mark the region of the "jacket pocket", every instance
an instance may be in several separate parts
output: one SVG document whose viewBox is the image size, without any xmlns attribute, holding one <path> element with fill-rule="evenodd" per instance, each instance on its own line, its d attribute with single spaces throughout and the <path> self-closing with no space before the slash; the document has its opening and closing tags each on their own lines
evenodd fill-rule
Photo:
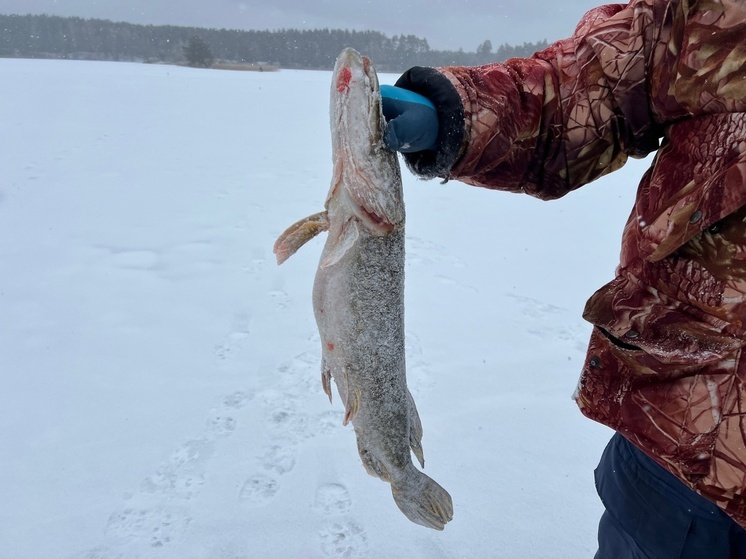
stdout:
<svg viewBox="0 0 746 559">
<path fill-rule="evenodd" d="M 603 332 L 618 350 L 619 358 L 629 363 L 632 368 L 644 374 L 683 376 L 697 370 L 704 365 L 722 360 L 731 355 L 746 344 L 745 337 L 731 333 L 732 325 L 705 314 L 692 307 L 671 298 L 656 290 L 647 288 L 631 277 L 620 276 L 596 292 L 587 303 L 583 317 Z"/>
<path fill-rule="evenodd" d="M 576 396 L 576 400 L 583 414 L 621 433 L 675 475 L 692 484 L 710 473 L 715 448 L 723 418 L 728 412 L 728 391 L 736 373 L 740 350 L 711 362 L 682 364 L 660 362 L 645 350 L 619 345 L 615 338 L 595 327 Z"/>
</svg>

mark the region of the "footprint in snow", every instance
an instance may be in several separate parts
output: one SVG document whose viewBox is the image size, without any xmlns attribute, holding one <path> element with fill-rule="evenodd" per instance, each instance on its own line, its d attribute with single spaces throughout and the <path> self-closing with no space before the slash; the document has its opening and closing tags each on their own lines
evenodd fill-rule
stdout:
<svg viewBox="0 0 746 559">
<path fill-rule="evenodd" d="M 271 415 L 269 428 L 288 442 L 297 445 L 315 436 L 309 425 L 309 419 L 306 414 L 300 413 L 294 410 L 278 410 Z"/>
<path fill-rule="evenodd" d="M 234 331 L 229 333 L 223 341 L 215 346 L 214 353 L 221 365 L 225 366 L 226 362 L 236 358 L 236 357 L 244 347 L 246 341 L 249 336 L 249 332 Z"/>
<path fill-rule="evenodd" d="M 269 294 L 275 305 L 278 310 L 283 310 L 287 309 L 290 305 L 292 301 L 288 295 L 284 291 L 280 290 L 270 290 Z"/>
<path fill-rule="evenodd" d="M 198 494 L 204 484 L 204 476 L 198 473 L 186 474 L 170 471 L 166 469 L 159 469 L 159 471 L 143 480 L 140 485 L 140 490 L 145 493 L 158 494 L 174 498 L 174 497 L 189 500 Z"/>
<path fill-rule="evenodd" d="M 316 423 L 317 434 L 327 434 L 341 431 L 343 428 L 344 411 L 337 409 L 326 411 L 317 416 Z"/>
<path fill-rule="evenodd" d="M 316 436 L 319 431 L 316 423 L 309 415 L 302 411 L 305 402 L 310 398 L 319 398 L 319 402 L 323 402 L 326 398 L 322 391 L 318 360 L 318 356 L 306 351 L 279 367 L 272 386 L 260 392 L 258 396 L 261 403 L 266 430 L 274 441 L 281 440 L 288 453 L 292 453 L 295 447 L 305 441 Z"/>
<path fill-rule="evenodd" d="M 253 312 L 249 309 L 245 308 L 236 312 L 232 319 L 231 330 L 220 343 L 215 346 L 214 353 L 220 367 L 225 368 L 233 364 L 245 347 L 248 339 L 251 333 L 251 325 L 253 318 Z"/>
<path fill-rule="evenodd" d="M 362 528 L 352 521 L 347 520 L 327 523 L 319 532 L 320 547 L 324 554 L 329 558 L 349 559 L 366 557 L 368 548 L 367 539 Z M 315 511 L 326 516 L 344 515 L 350 511 L 352 504 L 352 500 L 348 490 L 344 485 L 336 483 L 329 483 L 318 486 L 316 490 L 313 507 Z"/>
<path fill-rule="evenodd" d="M 336 559 L 356 559 L 366 556 L 368 547 L 367 543 L 367 539 L 362 528 L 352 522 L 347 522 L 343 523 L 333 523 L 321 529 L 319 533 L 321 551 L 328 557 Z"/>
<path fill-rule="evenodd" d="M 267 470 L 272 470 L 279 474 L 285 474 L 290 472 L 294 468 L 296 461 L 292 443 L 289 441 L 281 441 L 281 444 L 272 445 L 266 449 L 264 453 L 259 459 L 262 466 Z"/>
<path fill-rule="evenodd" d="M 254 396 L 253 392 L 238 391 L 224 397 L 222 401 L 224 407 L 228 409 L 232 409 L 237 410 L 243 408 L 248 401 L 252 400 Z"/>
<path fill-rule="evenodd" d="M 318 487 L 316 491 L 314 503 L 314 509 L 324 515 L 337 515 L 346 513 L 350 510 L 352 502 L 350 495 L 346 487 L 340 484 L 330 483 Z"/>
<path fill-rule="evenodd" d="M 241 489 L 239 495 L 239 500 L 241 504 L 248 506 L 260 506 L 265 504 L 271 500 L 279 490 L 279 483 L 275 478 L 264 474 L 256 474 L 246 480 Z"/>
<path fill-rule="evenodd" d="M 232 414 L 254 398 L 254 392 L 237 391 L 221 397 L 219 405 L 210 412 L 201 438 L 189 440 L 175 451 L 149 476 L 141 482 L 138 491 L 128 496 L 126 505 L 116 510 L 109 518 L 105 533 L 108 539 L 133 541 L 154 548 L 166 547 L 183 533 L 191 521 L 187 505 L 201 490 L 205 483 L 205 472 L 219 440 L 231 435 L 236 429 L 237 423 Z M 101 546 L 79 554 L 75 559 L 118 559 L 116 555 L 110 555 L 107 548 Z M 264 459 L 270 462 L 277 461 L 279 469 L 291 469 L 294 464 L 294 458 L 284 457 L 280 451 L 266 453 Z M 254 491 L 256 495 L 272 495 L 277 485 L 269 481 L 264 484 L 265 490 L 256 489 L 263 484 L 256 482 Z M 242 492 L 244 501 L 261 501 L 259 496 L 251 496 L 249 488 Z M 161 503 L 169 503 L 168 508 Z"/>
<path fill-rule="evenodd" d="M 221 405 L 211 410 L 206 421 L 205 437 L 209 439 L 223 438 L 231 435 L 236 431 L 238 423 L 232 413 L 242 408 L 249 400 L 253 399 L 254 394 L 248 392 L 238 391 L 225 396 L 221 400 Z"/>
<path fill-rule="evenodd" d="M 231 435 L 236 429 L 237 422 L 233 417 L 217 412 L 207 419 L 207 432 L 215 437 L 226 437 Z"/>
<path fill-rule="evenodd" d="M 140 490 L 145 493 L 152 494 L 160 494 L 165 497 L 189 500 L 200 491 L 204 483 L 204 475 L 207 463 L 214 452 L 215 443 L 206 439 L 189 441 L 171 455 L 169 459 L 159 466 L 155 473 L 144 479 L 140 485 Z"/>
<path fill-rule="evenodd" d="M 110 518 L 106 528 L 106 535 L 113 538 L 144 543 L 151 547 L 158 548 L 163 547 L 173 542 L 175 538 L 184 532 L 192 519 L 184 510 L 174 507 L 157 506 L 153 508 L 123 508 L 113 513 Z"/>
<path fill-rule="evenodd" d="M 289 362 L 277 368 L 279 373 L 277 387 L 283 389 L 288 397 L 305 399 L 310 394 L 321 392 L 322 387 L 320 371 L 320 352 L 312 352 L 308 351 L 297 355 Z"/>
</svg>

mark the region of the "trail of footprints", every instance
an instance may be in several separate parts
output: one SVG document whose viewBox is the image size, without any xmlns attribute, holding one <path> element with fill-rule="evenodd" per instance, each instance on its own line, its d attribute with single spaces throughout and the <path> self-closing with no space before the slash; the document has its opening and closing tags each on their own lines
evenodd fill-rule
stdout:
<svg viewBox="0 0 746 559">
<path fill-rule="evenodd" d="M 273 387 L 264 391 L 257 398 L 263 408 L 264 426 L 269 444 L 257 453 L 257 470 L 248 477 L 240 489 L 239 498 L 242 505 L 248 507 L 260 507 L 269 503 L 282 489 L 283 477 L 295 468 L 297 449 L 302 443 L 315 436 L 342 429 L 343 411 L 337 408 L 325 411 L 311 417 L 303 411 L 303 403 L 314 397 L 325 399 L 318 374 L 318 355 L 314 353 L 304 353 L 297 356 L 289 363 L 279 368 L 277 381 Z M 363 529 L 347 517 L 353 504 L 348 490 L 342 484 L 330 483 L 321 485 L 316 489 L 313 510 L 324 520 L 318 534 L 320 550 L 328 557 L 338 559 L 350 559 L 364 557 L 367 550 L 367 542 Z"/>
<path fill-rule="evenodd" d="M 248 511 L 269 505 L 283 490 L 287 477 L 295 469 L 297 450 L 311 438 L 331 434 L 342 429 L 343 410 L 336 406 L 309 413 L 308 399 L 325 400 L 320 381 L 318 351 L 301 353 L 278 368 L 272 376 L 272 382 L 259 390 L 241 390 L 223 396 L 207 414 L 202 432 L 176 449 L 126 497 L 122 505 L 113 511 L 106 522 L 103 544 L 73 556 L 69 559 L 117 559 L 134 556 L 145 557 L 178 541 L 189 528 L 193 520 L 191 510 L 192 502 L 205 487 L 207 468 L 219 445 L 242 428 L 237 419 L 240 410 L 252 402 L 247 411 L 259 414 L 259 438 L 265 443 L 253 449 L 246 476 L 236 491 L 237 504 Z M 317 547 L 324 556 L 335 559 L 365 558 L 369 546 L 364 530 L 351 517 L 352 499 L 346 487 L 336 482 L 317 486 L 311 508 L 319 519 Z M 236 313 L 232 332 L 214 349 L 217 369 L 229 373 L 243 371 L 246 364 L 242 356 L 249 338 L 252 312 Z M 419 340 L 411 336 L 407 350 L 414 358 L 411 372 L 415 373 L 422 365 L 418 352 Z M 285 295 L 279 290 L 271 293 L 277 307 L 282 309 Z"/>
<path fill-rule="evenodd" d="M 237 490 L 236 498 L 240 506 L 251 509 L 268 506 L 282 491 L 285 479 L 295 468 L 297 452 L 300 446 L 315 436 L 329 434 L 342 429 L 343 410 L 338 406 L 313 414 L 306 412 L 310 398 L 325 399 L 318 374 L 318 353 L 304 352 L 277 369 L 271 384 L 260 391 L 237 391 L 224 396 L 207 415 L 202 433 L 179 447 L 145 479 L 120 507 L 111 514 L 106 524 L 104 544 L 76 555 L 72 559 L 116 559 L 132 555 L 120 551 L 136 549 L 138 556 L 147 556 L 147 549 L 156 551 L 178 540 L 189 528 L 192 519 L 190 503 L 204 488 L 207 467 L 218 446 L 240 428 L 235 415 L 250 402 L 260 413 L 260 427 L 265 443 L 254 451 L 246 477 Z M 365 558 L 369 552 L 365 530 L 350 517 L 353 506 L 351 495 L 345 486 L 337 483 L 326 483 L 317 487 L 311 507 L 319 519 L 318 548 L 326 557 L 337 559 Z M 231 363 L 240 353 L 249 334 L 250 314 L 239 315 L 235 329 L 215 351 L 218 368 L 231 369 Z M 410 371 L 416 379 L 415 384 L 427 383 L 426 364 L 422 358 L 418 338 L 408 333 L 408 355 L 412 358 Z M 530 299 L 515 297 L 526 313 L 544 315 L 562 311 Z M 571 339 L 575 332 L 567 332 Z"/>
<path fill-rule="evenodd" d="M 355 523 L 346 519 L 346 515 L 350 510 L 352 503 L 349 493 L 342 484 L 330 483 L 318 487 L 315 495 L 314 508 L 316 512 L 330 518 L 319 533 L 321 549 L 328 557 L 350 559 L 363 557 L 367 550 L 367 540 L 363 529 Z M 341 517 L 336 520 L 331 517 Z"/>
<path fill-rule="evenodd" d="M 303 411 L 303 403 L 313 396 L 324 399 L 317 373 L 318 355 L 308 352 L 299 355 L 278 369 L 274 385 L 259 392 L 239 391 L 227 395 L 208 413 L 202 435 L 185 442 L 140 483 L 135 491 L 127 495 L 124 503 L 111 514 L 106 523 L 104 544 L 75 555 L 69 559 L 115 559 L 130 555 L 133 550 L 139 556 L 145 556 L 178 540 L 188 529 L 193 519 L 190 510 L 190 503 L 204 488 L 207 467 L 219 444 L 239 428 L 235 414 L 250 402 L 262 409 L 261 430 L 265 432 L 267 444 L 255 450 L 253 466 L 237 493 L 236 498 L 242 507 L 252 508 L 266 506 L 282 490 L 283 478 L 295 468 L 298 447 L 312 437 L 342 429 L 342 410 L 335 408 L 311 416 Z M 353 503 L 344 485 L 332 483 L 317 487 L 312 508 L 323 520 L 318 532 L 318 547 L 326 557 L 338 559 L 366 557 L 367 543 L 363 529 L 347 517 Z"/>
<path fill-rule="evenodd" d="M 202 436 L 188 441 L 175 451 L 149 476 L 142 480 L 136 492 L 128 496 L 126 503 L 112 513 L 105 528 L 105 534 L 108 541 L 118 546 L 131 544 L 154 548 L 162 548 L 172 543 L 186 531 L 192 520 L 189 507 L 190 501 L 197 496 L 204 486 L 206 469 L 220 439 L 231 435 L 236 430 L 236 422 L 232 414 L 253 398 L 253 394 L 246 392 L 235 392 L 224 397 L 220 405 L 211 411 L 208 416 Z M 102 557 L 116 556 L 97 553 Z"/>
</svg>

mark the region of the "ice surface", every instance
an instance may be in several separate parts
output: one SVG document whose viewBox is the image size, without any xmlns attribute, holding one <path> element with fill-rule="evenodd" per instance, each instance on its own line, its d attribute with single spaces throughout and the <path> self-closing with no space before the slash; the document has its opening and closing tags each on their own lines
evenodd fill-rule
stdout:
<svg viewBox="0 0 746 559">
<path fill-rule="evenodd" d="M 272 243 L 289 222 L 322 208 L 332 172 L 327 110 L 330 72 L 233 73 L 139 64 L 0 59 L 0 402 L 0 558 L 331 558 L 592 557 L 600 508 L 591 472 L 610 433 L 582 417 L 571 400 L 590 328 L 579 317 L 586 297 L 613 276 L 621 231 L 644 163 L 638 162 L 560 201 L 550 203 L 448 183 L 422 182 L 405 173 L 408 254 L 406 288 L 408 381 L 422 417 L 428 474 L 449 488 L 455 507 L 454 519 L 441 534 L 413 525 L 396 509 L 386 485 L 364 473 L 339 399 L 330 405 L 321 388 L 318 341 L 311 306 L 311 287 L 323 240 L 317 238 L 279 269 L 273 260 Z"/>
</svg>

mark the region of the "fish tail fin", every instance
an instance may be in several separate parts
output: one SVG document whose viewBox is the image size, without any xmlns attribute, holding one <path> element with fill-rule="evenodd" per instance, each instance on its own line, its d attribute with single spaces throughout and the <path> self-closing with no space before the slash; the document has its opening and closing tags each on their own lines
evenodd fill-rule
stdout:
<svg viewBox="0 0 746 559">
<path fill-rule="evenodd" d="M 396 482 L 392 482 L 392 493 L 397 506 L 408 519 L 417 524 L 438 530 L 443 530 L 445 526 L 453 517 L 453 504 L 449 493 L 436 482 L 426 475 L 411 465 L 407 468 L 404 478 Z"/>
<path fill-rule="evenodd" d="M 275 242 L 273 251 L 276 256 L 278 264 L 281 264 L 296 252 L 303 245 L 320 233 L 329 229 L 329 223 L 328 216 L 325 210 L 302 219 L 295 223 L 285 230 Z"/>
</svg>

